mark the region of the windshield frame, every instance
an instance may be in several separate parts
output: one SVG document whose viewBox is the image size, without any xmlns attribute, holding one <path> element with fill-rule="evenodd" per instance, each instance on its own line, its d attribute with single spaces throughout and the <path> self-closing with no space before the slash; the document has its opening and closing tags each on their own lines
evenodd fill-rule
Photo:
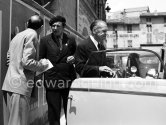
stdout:
<svg viewBox="0 0 166 125">
<path fill-rule="evenodd" d="M 117 48 L 115 49 L 114 47 L 113 49 L 109 49 L 97 51 L 94 51 L 90 54 L 97 53 L 101 53 L 106 52 L 104 53 L 109 52 L 123 51 L 143 51 L 150 52 L 157 56 L 159 60 L 161 63 L 160 70 L 158 71 L 163 72 L 163 74 L 165 74 L 166 72 L 165 73 L 164 62 L 163 61 L 157 52 L 147 49 L 137 48 L 122 48 L 124 49 L 120 48 L 121 49 Z M 164 79 L 166 76 L 164 75 Z"/>
</svg>

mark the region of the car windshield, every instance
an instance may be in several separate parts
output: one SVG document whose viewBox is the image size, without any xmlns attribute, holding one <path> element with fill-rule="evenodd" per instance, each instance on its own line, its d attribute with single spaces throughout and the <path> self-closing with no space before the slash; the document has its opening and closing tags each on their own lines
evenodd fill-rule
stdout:
<svg viewBox="0 0 166 125">
<path fill-rule="evenodd" d="M 149 77 L 150 76 L 154 77 L 153 76 L 160 73 L 161 72 L 163 72 L 163 64 L 160 57 L 159 58 L 158 54 L 153 52 L 154 51 L 149 51 L 138 49 L 125 49 L 121 49 L 119 50 L 110 50 L 99 52 L 95 52 L 91 54 L 89 61 L 92 57 L 93 58 L 97 57 L 95 56 L 104 57 L 100 55 L 103 54 L 104 54 L 106 58 L 106 62 L 105 64 L 111 68 L 116 74 L 118 77 L 119 78 L 128 78 L 133 76 L 137 76 L 142 78 L 146 78 L 149 72 L 152 71 L 156 73 L 150 73 Z M 101 60 L 102 62 L 102 57 Z"/>
</svg>

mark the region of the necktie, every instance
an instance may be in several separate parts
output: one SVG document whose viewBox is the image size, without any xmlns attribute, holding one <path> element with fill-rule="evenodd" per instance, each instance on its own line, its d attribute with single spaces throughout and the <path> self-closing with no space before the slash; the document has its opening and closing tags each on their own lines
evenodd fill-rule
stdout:
<svg viewBox="0 0 166 125">
<path fill-rule="evenodd" d="M 60 50 L 62 50 L 62 40 L 63 39 L 59 38 Z"/>
<path fill-rule="evenodd" d="M 98 50 L 105 50 L 105 48 L 103 44 L 99 43 L 98 44 Z"/>
<path fill-rule="evenodd" d="M 101 45 L 102 44 L 98 43 L 98 50 L 101 50 Z"/>
<path fill-rule="evenodd" d="M 97 44 L 98 50 L 100 50 L 100 45 L 101 47 L 100 43 Z"/>
</svg>

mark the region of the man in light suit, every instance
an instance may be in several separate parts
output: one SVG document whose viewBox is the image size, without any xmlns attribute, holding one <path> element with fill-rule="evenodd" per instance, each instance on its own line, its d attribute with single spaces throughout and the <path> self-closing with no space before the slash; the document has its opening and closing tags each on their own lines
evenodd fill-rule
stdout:
<svg viewBox="0 0 166 125">
<path fill-rule="evenodd" d="M 105 77 L 108 73 L 108 75 L 113 72 L 112 71 L 107 65 L 106 67 L 106 55 L 103 51 L 103 53 L 94 53 L 92 54 L 93 51 L 105 50 L 105 46 L 104 46 L 106 38 L 106 33 L 108 29 L 106 22 L 105 22 L 101 20 L 95 20 L 90 26 L 91 33 L 92 33 L 88 38 L 84 40 L 79 44 L 78 44 L 75 56 L 76 58 L 76 70 L 78 74 L 82 77 L 100 77 L 104 75 Z"/>
<path fill-rule="evenodd" d="M 27 29 L 17 34 L 12 40 L 10 44 L 9 51 L 9 57 L 10 55 L 9 61 L 9 65 L 4 82 L 2 88 L 4 95 L 6 103 L 6 106 L 9 111 L 9 116 L 7 116 L 7 125 L 28 125 L 28 118 L 30 105 L 29 105 L 31 93 L 33 88 L 35 72 L 38 71 L 44 71 L 48 66 L 48 60 L 44 59 L 42 59 L 39 61 L 37 61 L 39 49 L 39 40 L 38 40 L 40 32 L 41 32 L 43 23 L 43 19 L 39 16 L 38 15 L 34 15 L 33 17 L 32 15 L 28 21 Z"/>
</svg>

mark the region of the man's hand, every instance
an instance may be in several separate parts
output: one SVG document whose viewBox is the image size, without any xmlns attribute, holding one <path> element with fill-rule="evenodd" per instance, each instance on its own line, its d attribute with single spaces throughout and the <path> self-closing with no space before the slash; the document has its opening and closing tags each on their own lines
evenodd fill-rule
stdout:
<svg viewBox="0 0 166 125">
<path fill-rule="evenodd" d="M 41 59 L 40 61 L 44 67 L 44 70 L 47 66 L 48 68 L 49 63 L 48 59 Z"/>
<path fill-rule="evenodd" d="M 111 74 L 109 75 L 114 75 L 115 73 L 112 69 L 107 66 L 100 66 L 99 69 L 100 72 L 107 72 Z"/>
<path fill-rule="evenodd" d="M 75 60 L 74 56 L 69 56 L 68 55 L 67 60 L 66 62 L 72 64 L 76 61 Z"/>
</svg>

